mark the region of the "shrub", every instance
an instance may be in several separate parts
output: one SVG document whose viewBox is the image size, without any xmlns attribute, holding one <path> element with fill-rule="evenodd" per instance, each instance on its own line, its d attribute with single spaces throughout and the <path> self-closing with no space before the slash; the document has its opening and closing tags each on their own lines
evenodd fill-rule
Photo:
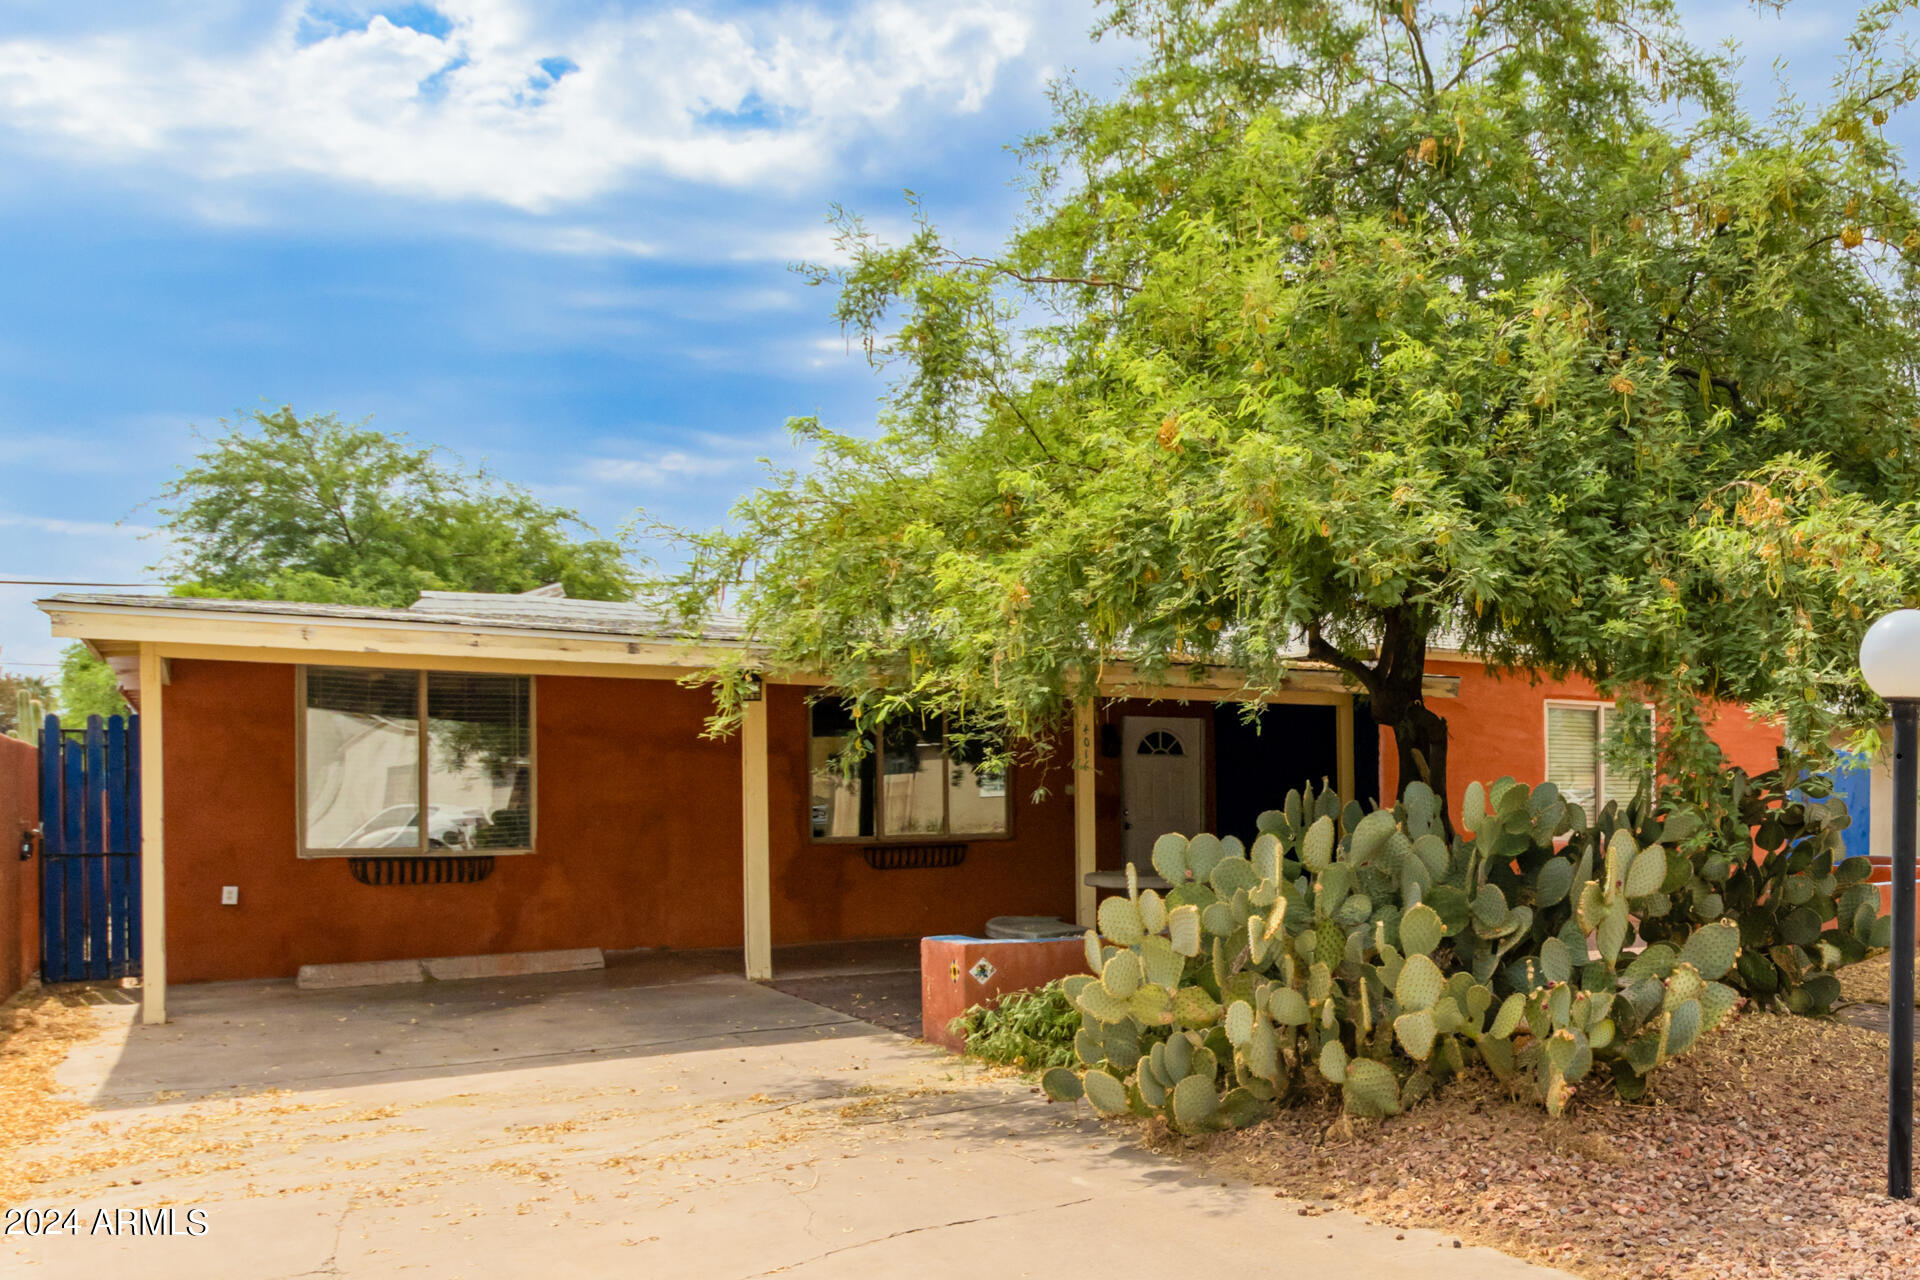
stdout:
<svg viewBox="0 0 1920 1280">
<path fill-rule="evenodd" d="M 1067 996 L 1059 979 L 1036 989 L 1006 994 L 993 1006 L 974 1005 L 950 1023 L 950 1030 L 963 1041 L 967 1055 L 989 1062 L 1034 1070 L 1066 1066 L 1074 1061 L 1074 1038 L 1081 1025 L 1080 1013 Z"/>
<path fill-rule="evenodd" d="M 1778 794 L 1778 778 L 1728 780 L 1732 823 L 1758 815 L 1758 836 L 1689 812 L 1657 814 L 1643 796 L 1624 815 L 1610 803 L 1592 824 L 1551 785 L 1470 784 L 1461 807 L 1461 836 L 1444 839 L 1433 793 L 1416 782 L 1395 808 L 1368 813 L 1328 792 L 1290 793 L 1282 810 L 1262 814 L 1251 851 L 1234 838 L 1165 836 L 1154 846 L 1153 868 L 1172 885 L 1164 897 L 1129 878 L 1128 896 L 1105 899 L 1087 942 L 1091 974 L 1061 984 L 1081 1016 L 1072 1066 L 1049 1069 L 1042 1082 L 1054 1099 L 1085 1098 L 1102 1114 L 1163 1114 L 1185 1133 L 1246 1124 L 1284 1103 L 1337 1091 L 1352 1115 L 1394 1115 L 1476 1060 L 1560 1114 L 1581 1081 L 1598 1072 L 1624 1097 L 1639 1097 L 1651 1072 L 1728 1016 L 1745 991 L 1807 1009 L 1831 1003 L 1820 977 L 1885 934 L 1876 899 L 1866 912 L 1866 860 L 1833 867 L 1833 843 L 1845 814 Z"/>
</svg>

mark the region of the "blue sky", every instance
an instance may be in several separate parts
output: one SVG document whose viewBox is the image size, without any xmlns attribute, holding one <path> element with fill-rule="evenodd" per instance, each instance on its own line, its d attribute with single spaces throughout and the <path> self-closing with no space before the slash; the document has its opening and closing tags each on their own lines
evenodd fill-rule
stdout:
<svg viewBox="0 0 1920 1280">
<path fill-rule="evenodd" d="M 450 448 L 613 530 L 640 507 L 675 523 L 711 525 L 758 475 L 757 456 L 785 454 L 785 419 L 815 412 L 848 429 L 871 423 L 879 384 L 829 320 L 830 298 L 806 287 L 787 264 L 827 255 L 826 206 L 840 200 L 883 229 L 905 224 L 901 190 L 913 189 L 950 234 L 989 247 L 1020 208 L 1009 143 L 1047 121 L 1046 82 L 1069 70 L 1091 87 L 1112 85 L 1127 51 L 1088 42 L 1089 8 L 1050 0 L 865 0 L 851 4 L 648 5 L 556 0 L 446 0 L 434 4 L 143 2 L 74 4 L 8 0 L 0 35 L 0 469 L 0 576 L 136 581 L 162 553 L 146 503 L 194 450 L 193 430 L 262 404 L 338 413 Z M 1825 83 L 1851 13 L 1804 2 L 1777 16 L 1737 3 L 1684 3 L 1697 39 L 1741 38 L 1757 105 L 1773 98 L 1768 64 L 1785 55 L 1808 91 Z M 31 671 L 58 655 L 29 589 L 0 586 L 0 665 Z"/>
</svg>

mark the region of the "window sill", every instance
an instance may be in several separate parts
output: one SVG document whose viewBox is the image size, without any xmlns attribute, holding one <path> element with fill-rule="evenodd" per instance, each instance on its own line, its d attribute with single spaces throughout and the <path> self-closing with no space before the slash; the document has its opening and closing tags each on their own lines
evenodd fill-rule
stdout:
<svg viewBox="0 0 1920 1280">
<path fill-rule="evenodd" d="M 840 837 L 810 837 L 808 843 L 812 846 L 824 848 L 837 847 L 858 850 L 870 847 L 911 846 L 934 844 L 953 844 L 966 845 L 1011 842 L 1015 837 L 1010 833 L 998 834 L 966 834 L 895 837 L 854 836 Z"/>
<path fill-rule="evenodd" d="M 380 849 L 322 850 L 298 850 L 298 859 L 316 861 L 350 859 L 416 859 L 481 858 L 526 856 L 536 854 L 537 848 L 483 848 L 470 850 L 442 849 L 427 851 Z"/>
</svg>

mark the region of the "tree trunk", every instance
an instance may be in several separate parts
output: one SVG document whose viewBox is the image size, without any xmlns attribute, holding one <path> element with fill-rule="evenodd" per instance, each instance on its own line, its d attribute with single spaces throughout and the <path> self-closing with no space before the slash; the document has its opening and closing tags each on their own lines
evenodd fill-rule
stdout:
<svg viewBox="0 0 1920 1280">
<path fill-rule="evenodd" d="M 1409 606 L 1385 611 L 1376 662 L 1370 665 L 1343 652 L 1323 639 L 1317 627 L 1308 629 L 1309 655 L 1337 666 L 1354 677 L 1370 695 L 1374 720 L 1393 731 L 1398 765 L 1398 797 L 1413 780 L 1425 781 L 1435 795 L 1443 828 L 1449 840 L 1453 838 L 1447 772 L 1447 721 L 1424 704 L 1424 681 L 1429 619 Z"/>
<path fill-rule="evenodd" d="M 1376 720 L 1393 730 L 1398 770 L 1398 791 L 1401 795 L 1413 780 L 1423 781 L 1432 789 L 1438 801 L 1442 822 L 1449 838 L 1453 836 L 1447 772 L 1448 729 L 1446 719 L 1425 706 L 1417 687 L 1409 700 L 1397 702 L 1396 714 L 1382 714 L 1382 701 L 1376 694 L 1374 701 Z M 1398 701 L 1389 695 L 1389 703 Z"/>
</svg>

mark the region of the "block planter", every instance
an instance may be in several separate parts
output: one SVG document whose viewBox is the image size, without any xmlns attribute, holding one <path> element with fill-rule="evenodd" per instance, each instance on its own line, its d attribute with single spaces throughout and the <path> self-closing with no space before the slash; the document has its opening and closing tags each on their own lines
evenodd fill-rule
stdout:
<svg viewBox="0 0 1920 1280">
<path fill-rule="evenodd" d="M 1037 940 L 985 939 L 959 935 L 924 937 L 921 946 L 923 1038 L 958 1052 L 965 1046 L 947 1030 L 949 1022 L 976 1004 L 993 1004 L 1004 994 L 1037 988 L 1057 978 L 1088 971 L 1083 938 Z"/>
</svg>

